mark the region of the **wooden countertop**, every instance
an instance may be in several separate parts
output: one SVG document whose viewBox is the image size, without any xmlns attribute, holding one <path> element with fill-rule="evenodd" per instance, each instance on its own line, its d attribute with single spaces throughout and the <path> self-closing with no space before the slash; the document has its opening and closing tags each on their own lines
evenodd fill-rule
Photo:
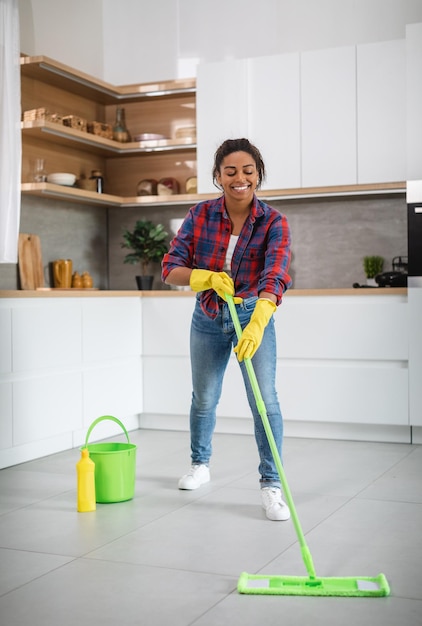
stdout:
<svg viewBox="0 0 422 626">
<path fill-rule="evenodd" d="M 48 290 L 0 290 L 0 298 L 77 298 L 81 297 L 88 298 L 143 297 L 151 298 L 152 297 L 193 297 L 195 292 L 182 290 L 172 290 L 168 289 L 147 291 L 129 290 L 97 290 L 71 289 L 67 290 L 53 289 Z M 284 297 L 305 296 L 356 296 L 407 295 L 407 288 L 390 288 L 350 288 L 328 289 L 291 289 L 287 291 Z"/>
</svg>

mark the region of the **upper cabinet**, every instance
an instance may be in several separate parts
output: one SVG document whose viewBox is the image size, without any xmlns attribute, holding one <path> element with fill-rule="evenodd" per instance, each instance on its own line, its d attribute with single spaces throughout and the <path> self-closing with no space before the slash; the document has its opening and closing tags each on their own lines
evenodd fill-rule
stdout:
<svg viewBox="0 0 422 626">
<path fill-rule="evenodd" d="M 406 176 L 407 180 L 418 180 L 422 179 L 422 117 L 421 112 L 422 90 L 422 23 L 417 24 L 409 24 L 406 28 L 406 90 L 405 94 L 406 102 L 406 151 L 407 163 Z"/>
<path fill-rule="evenodd" d="M 196 176 L 196 85 L 194 79 L 169 81 L 161 83 L 115 87 L 45 57 L 22 57 L 21 62 L 22 90 L 22 141 L 23 147 L 22 170 L 22 193 L 64 196 L 76 201 L 106 204 L 142 204 L 147 196 L 137 196 L 137 187 L 140 180 L 171 178 L 177 180 L 176 196 L 180 199 L 187 195 L 186 180 Z M 37 158 L 44 158 L 46 173 L 67 172 L 75 174 L 79 182 L 75 188 L 34 181 L 34 163 Z M 116 142 L 107 132 L 115 122 L 117 107 L 125 110 L 126 124 L 132 139 L 127 143 Z M 89 177 L 94 169 L 102 170 L 104 177 L 104 194 L 98 194 L 90 188 Z M 166 202 L 171 195 L 148 196 L 148 202 Z M 163 139 L 139 140 L 138 135 L 161 135 Z M 62 122 L 65 117 L 68 125 Z"/>
<path fill-rule="evenodd" d="M 356 168 L 357 159 L 356 130 L 356 67 L 354 46 L 302 53 L 301 58 L 301 136 L 302 158 L 302 186 L 354 184 L 358 183 Z"/>
<path fill-rule="evenodd" d="M 267 174 L 264 189 L 301 188 L 301 156 L 300 141 L 301 127 L 300 110 L 300 56 L 297 52 L 276 57 L 259 57 L 248 61 L 249 89 L 249 137 L 259 148 L 265 158 Z"/>
<path fill-rule="evenodd" d="M 361 45 L 357 46 L 357 109 L 358 131 L 357 141 L 358 149 L 358 182 L 364 183 L 378 181 L 406 180 L 406 62 L 405 39 L 374 44 Z"/>
<path fill-rule="evenodd" d="M 307 190 L 320 190 L 321 194 L 339 191 L 338 187 L 354 187 L 357 192 L 403 189 L 406 178 L 406 106 L 406 72 L 409 62 L 405 39 L 368 45 L 353 46 L 200 65 L 198 70 L 197 126 L 198 146 L 198 190 L 203 193 L 212 190 L 211 171 L 213 154 L 220 141 L 230 137 L 247 136 L 262 152 L 268 171 L 267 181 L 264 190 L 292 190 L 292 194 L 304 195 Z"/>
<path fill-rule="evenodd" d="M 226 138 L 247 136 L 249 125 L 248 84 L 247 60 L 231 60 L 223 63 L 219 62 L 199 65 L 197 79 L 197 132 L 198 144 L 197 151 L 198 173 L 198 191 L 203 194 L 217 192 L 212 180 L 212 171 L 215 151 Z"/>
</svg>

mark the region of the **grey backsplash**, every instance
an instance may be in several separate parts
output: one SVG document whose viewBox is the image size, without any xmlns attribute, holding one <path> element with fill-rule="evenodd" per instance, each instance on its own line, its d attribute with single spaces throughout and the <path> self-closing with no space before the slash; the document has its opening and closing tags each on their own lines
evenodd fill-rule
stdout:
<svg viewBox="0 0 422 626">
<path fill-rule="evenodd" d="M 405 194 L 356 196 L 273 201 L 269 203 L 285 214 L 290 222 L 292 238 L 292 256 L 291 273 L 294 289 L 352 288 L 354 282 L 365 283 L 362 261 L 365 255 L 379 255 L 384 257 L 386 270 L 390 269 L 393 256 L 407 256 L 407 220 Z M 104 208 L 34 197 L 23 196 L 22 200 L 20 232 L 39 234 L 41 240 L 46 286 L 51 284 L 51 262 L 58 258 L 72 258 L 74 270 L 80 272 L 89 271 L 94 279 L 94 286 L 101 289 L 124 290 L 136 290 L 135 275 L 140 273 L 138 267 L 122 263 L 126 252 L 121 246 L 123 228 L 132 228 L 136 220 L 144 218 L 163 224 L 170 234 L 169 219 L 185 216 L 189 206 L 170 206 L 150 208 Z M 16 264 L 0 264 L 0 289 L 19 289 L 18 270 Z M 161 282 L 159 264 L 154 265 L 154 289 L 169 289 Z"/>
</svg>

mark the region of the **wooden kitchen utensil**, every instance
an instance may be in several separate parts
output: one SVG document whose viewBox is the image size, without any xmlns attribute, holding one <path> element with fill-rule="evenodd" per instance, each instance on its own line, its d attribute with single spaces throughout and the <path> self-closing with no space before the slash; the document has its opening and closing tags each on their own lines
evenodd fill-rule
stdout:
<svg viewBox="0 0 422 626">
<path fill-rule="evenodd" d="M 44 278 L 40 239 L 37 235 L 31 234 L 24 234 L 19 234 L 18 257 L 19 270 L 21 289 L 26 290 L 34 290 L 44 286 Z"/>
</svg>

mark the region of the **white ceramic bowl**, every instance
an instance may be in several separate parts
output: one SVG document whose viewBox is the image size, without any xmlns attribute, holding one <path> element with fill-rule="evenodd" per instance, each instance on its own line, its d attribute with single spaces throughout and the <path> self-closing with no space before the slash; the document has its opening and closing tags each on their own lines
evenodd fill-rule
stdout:
<svg viewBox="0 0 422 626">
<path fill-rule="evenodd" d="M 74 186 L 76 179 L 76 175 L 69 173 L 52 173 L 47 176 L 47 181 L 51 183 L 68 186 Z"/>
<path fill-rule="evenodd" d="M 142 133 L 135 136 L 134 137 L 134 141 L 139 142 L 145 141 L 160 140 L 165 139 L 164 135 L 152 133 Z"/>
</svg>

